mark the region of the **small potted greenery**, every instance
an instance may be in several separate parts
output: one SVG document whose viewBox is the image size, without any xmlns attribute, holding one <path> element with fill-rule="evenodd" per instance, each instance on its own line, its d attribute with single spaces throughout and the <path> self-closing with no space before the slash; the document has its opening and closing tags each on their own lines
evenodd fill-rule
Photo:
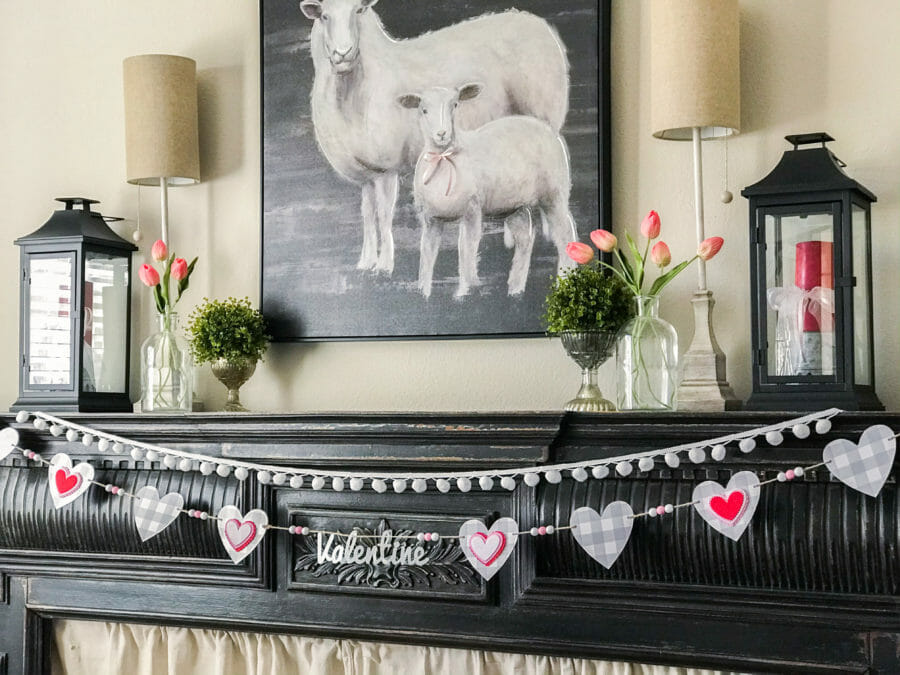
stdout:
<svg viewBox="0 0 900 675">
<path fill-rule="evenodd" d="M 256 365 L 267 350 L 270 337 L 267 333 L 265 320 L 261 313 L 252 307 L 248 297 L 240 300 L 230 297 L 224 301 L 204 299 L 203 303 L 195 308 L 189 316 L 188 331 L 193 355 L 198 365 L 209 362 L 214 376 L 228 388 L 228 396 L 224 410 L 231 412 L 247 412 L 246 408 L 240 402 L 239 389 L 255 371 Z"/>
<path fill-rule="evenodd" d="M 604 398 L 597 384 L 597 369 L 613 354 L 617 332 L 634 314 L 632 292 L 620 278 L 604 270 L 597 264 L 585 264 L 562 272 L 554 279 L 546 299 L 545 323 L 548 334 L 559 337 L 568 354 L 582 369 L 582 385 L 577 395 L 564 406 L 565 411 L 600 412 L 616 410 L 614 404 Z"/>
</svg>

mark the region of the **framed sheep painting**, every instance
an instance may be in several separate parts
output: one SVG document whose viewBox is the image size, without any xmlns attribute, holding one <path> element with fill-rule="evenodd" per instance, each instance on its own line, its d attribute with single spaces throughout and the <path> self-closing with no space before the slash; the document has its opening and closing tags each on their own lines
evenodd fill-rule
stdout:
<svg viewBox="0 0 900 675">
<path fill-rule="evenodd" d="M 556 270 L 569 264 L 564 245 L 599 226 L 610 227 L 609 104 L 609 0 L 265 0 L 260 2 L 262 78 L 262 306 L 276 340 L 301 340 L 521 336 L 541 334 L 544 299 Z"/>
</svg>

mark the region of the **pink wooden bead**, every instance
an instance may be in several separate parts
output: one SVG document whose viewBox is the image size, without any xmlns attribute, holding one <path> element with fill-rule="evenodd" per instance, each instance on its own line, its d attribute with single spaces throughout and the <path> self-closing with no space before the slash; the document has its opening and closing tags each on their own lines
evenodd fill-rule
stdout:
<svg viewBox="0 0 900 675">
<path fill-rule="evenodd" d="M 424 540 L 427 541 L 431 541 L 431 534 L 429 533 L 425 533 L 424 536 Z"/>
<path fill-rule="evenodd" d="M 117 495 L 119 494 L 120 490 L 120 488 L 116 486 L 113 486 L 111 490 L 112 494 Z"/>
<path fill-rule="evenodd" d="M 662 515 L 666 513 L 665 508 L 664 506 L 658 506 L 656 509 L 656 511 L 658 515 Z"/>
<path fill-rule="evenodd" d="M 538 528 L 539 535 L 546 535 L 546 526 L 542 526 Z"/>
<path fill-rule="evenodd" d="M 792 481 L 795 477 L 795 472 L 792 470 L 787 470 L 785 473 L 787 479 Z"/>
</svg>

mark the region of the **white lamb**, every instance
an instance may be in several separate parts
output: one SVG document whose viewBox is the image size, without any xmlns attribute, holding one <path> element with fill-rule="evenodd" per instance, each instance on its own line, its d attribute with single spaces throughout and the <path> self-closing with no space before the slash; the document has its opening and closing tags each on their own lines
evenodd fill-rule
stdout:
<svg viewBox="0 0 900 675">
<path fill-rule="evenodd" d="M 325 157 L 339 174 L 362 187 L 363 246 L 357 268 L 378 270 L 390 274 L 394 268 L 393 221 L 400 173 L 411 168 L 421 152 L 422 143 L 414 117 L 395 103 L 399 95 L 441 83 L 455 87 L 474 80 L 483 83 L 483 95 L 458 119 L 461 128 L 475 128 L 491 120 L 513 114 L 531 115 L 543 120 L 558 133 L 564 122 L 568 108 L 568 65 L 564 47 L 553 28 L 540 17 L 514 10 L 479 17 L 410 39 L 394 40 L 386 33 L 377 14 L 370 9 L 379 0 L 301 0 L 302 12 L 315 22 L 309 39 L 315 74 L 311 100 L 312 115 L 317 141 Z"/>
<path fill-rule="evenodd" d="M 426 297 L 430 296 L 434 269 L 444 222 L 459 221 L 459 282 L 456 297 L 465 296 L 478 282 L 478 247 L 482 238 L 482 216 L 505 217 L 505 244 L 515 249 L 508 281 L 508 293 L 515 296 L 525 290 L 534 238 L 531 214 L 534 208 L 540 212 L 544 233 L 557 247 L 558 267 L 567 266 L 566 245 L 577 238 L 569 205 L 571 185 L 568 152 L 562 137 L 548 124 L 532 117 L 514 116 L 501 118 L 469 131 L 458 128 L 456 118 L 482 91 L 481 84 L 469 84 L 457 89 L 431 87 L 420 95 L 410 94 L 400 97 L 401 106 L 419 110 L 419 124 L 426 146 L 416 165 L 414 193 L 422 224 L 419 288 Z"/>
</svg>

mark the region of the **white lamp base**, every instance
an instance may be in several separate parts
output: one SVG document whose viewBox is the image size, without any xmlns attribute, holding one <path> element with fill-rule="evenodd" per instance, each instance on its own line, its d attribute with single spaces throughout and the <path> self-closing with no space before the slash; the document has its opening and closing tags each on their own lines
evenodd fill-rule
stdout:
<svg viewBox="0 0 900 675">
<path fill-rule="evenodd" d="M 711 290 L 696 291 L 691 301 L 694 309 L 695 330 L 691 345 L 682 358 L 684 366 L 681 383 L 677 393 L 678 409 L 686 411 L 719 411 L 739 409 L 741 405 L 726 379 L 726 358 L 715 338 L 712 323 L 712 310 L 715 303 Z"/>
</svg>

